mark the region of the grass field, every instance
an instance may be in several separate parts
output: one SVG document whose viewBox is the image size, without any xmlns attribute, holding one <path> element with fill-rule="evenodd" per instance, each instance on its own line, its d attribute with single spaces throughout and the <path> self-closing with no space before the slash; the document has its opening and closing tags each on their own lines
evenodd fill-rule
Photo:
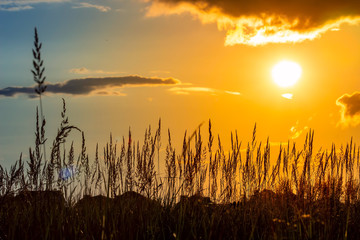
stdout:
<svg viewBox="0 0 360 240">
<path fill-rule="evenodd" d="M 253 133 L 253 139 L 244 151 L 237 135 L 232 136 L 230 149 L 225 151 L 219 139 L 214 140 L 210 120 L 208 126 L 209 139 L 203 140 L 199 130 L 183 138 L 183 148 L 177 152 L 172 146 L 170 132 L 166 146 L 165 166 L 166 177 L 158 177 L 156 166 L 161 145 L 160 122 L 154 134 L 147 130 L 142 144 L 133 140 L 131 134 L 120 144 L 114 144 L 111 138 L 102 151 L 97 150 L 96 156 L 91 160 L 87 154 L 84 137 L 79 156 L 75 156 L 73 144 L 65 151 L 66 138 L 69 131 L 79 129 L 69 124 L 64 103 L 63 120 L 51 148 L 50 159 L 45 162 L 42 150 L 42 129 L 37 118 L 36 145 L 28 151 L 30 158 L 25 163 L 21 158 L 8 170 L 0 168 L 0 190 L 1 194 L 0 229 L 1 239 L 354 239 L 360 234 L 358 226 L 360 222 L 359 179 L 359 149 L 352 141 L 338 150 L 334 145 L 330 151 L 313 151 L 313 131 L 309 131 L 302 149 L 298 149 L 296 145 L 281 147 L 275 162 L 271 162 L 269 141 L 264 144 L 256 142 L 256 126 Z"/>
<path fill-rule="evenodd" d="M 281 146 L 276 157 L 271 155 L 269 139 L 265 143 L 256 141 L 256 124 L 253 131 L 252 141 L 243 146 L 237 133 L 231 135 L 231 146 L 225 150 L 219 137 L 214 135 L 210 120 L 207 125 L 206 140 L 201 133 L 200 126 L 192 133 L 183 135 L 183 149 L 174 149 L 172 142 L 172 137 L 169 130 L 165 143 L 161 134 L 161 120 L 154 132 L 147 128 L 143 142 L 135 141 L 130 133 L 119 143 L 114 143 L 111 135 L 103 150 L 96 147 L 96 155 L 89 158 L 83 132 L 79 150 L 73 142 L 66 142 L 71 131 L 82 131 L 78 127 L 71 125 L 67 116 L 65 100 L 61 114 L 62 119 L 56 136 L 52 142 L 46 139 L 45 126 L 46 122 L 42 109 L 42 93 L 46 91 L 43 63 L 40 54 L 41 45 L 35 32 L 33 77 L 37 84 L 36 91 L 40 98 L 40 112 L 36 110 L 35 143 L 30 149 L 26 161 L 21 158 L 8 170 L 0 166 L 0 239 L 358 239 L 360 235 L 360 181 L 360 148 L 352 140 L 338 149 L 334 144 L 331 149 L 315 151 L 313 147 L 314 131 L 310 130 L 302 147 L 294 143 Z M 159 162 L 165 163 L 165 175 L 159 176 Z M 160 155 L 161 147 L 165 147 L 165 156 Z M 52 146 L 47 154 L 45 144 Z"/>
</svg>

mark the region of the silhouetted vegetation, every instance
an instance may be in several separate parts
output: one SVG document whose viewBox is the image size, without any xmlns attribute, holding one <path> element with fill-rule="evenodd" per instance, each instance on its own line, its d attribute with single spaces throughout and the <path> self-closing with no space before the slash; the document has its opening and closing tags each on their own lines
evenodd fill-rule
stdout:
<svg viewBox="0 0 360 240">
<path fill-rule="evenodd" d="M 182 150 L 178 151 L 173 147 L 171 134 L 169 129 L 164 159 L 160 159 L 161 135 L 161 120 L 154 132 L 147 129 L 142 143 L 133 139 L 130 130 L 127 138 L 123 137 L 122 142 L 114 143 L 112 136 L 101 151 L 97 145 L 94 158 L 88 157 L 84 134 L 81 139 L 81 148 L 77 154 L 73 143 L 66 141 L 71 131 L 81 131 L 78 127 L 71 125 L 66 114 L 66 106 L 63 100 L 62 120 L 56 136 L 52 143 L 50 157 L 45 160 L 45 151 L 40 148 L 45 142 L 44 120 L 40 121 L 37 113 L 35 128 L 35 146 L 29 149 L 29 159 L 25 162 L 21 158 L 8 170 L 0 166 L 0 239 L 357 239 L 360 234 L 360 197 L 359 193 L 360 165 L 360 148 L 352 141 L 337 149 L 334 144 L 330 150 L 313 151 L 314 132 L 310 129 L 303 146 L 299 148 L 295 143 L 281 146 L 276 157 L 271 158 L 269 138 L 265 143 L 256 141 L 256 126 L 254 127 L 252 140 L 244 149 L 237 133 L 231 134 L 231 147 L 225 150 L 218 135 L 215 141 L 211 123 L 208 121 L 208 138 L 204 139 L 199 128 L 189 136 L 185 133 Z M 159 177 L 159 168 L 155 162 L 164 162 L 165 177 Z"/>
</svg>

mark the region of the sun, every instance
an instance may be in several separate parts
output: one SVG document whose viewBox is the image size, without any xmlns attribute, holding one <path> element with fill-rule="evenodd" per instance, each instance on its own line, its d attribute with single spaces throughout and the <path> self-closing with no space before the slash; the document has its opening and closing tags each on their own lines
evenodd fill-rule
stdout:
<svg viewBox="0 0 360 240">
<path fill-rule="evenodd" d="M 285 60 L 276 64 L 272 69 L 272 76 L 274 80 L 277 85 L 284 88 L 294 86 L 301 76 L 302 72 L 302 69 L 300 65 L 294 62 L 286 60 Z"/>
</svg>

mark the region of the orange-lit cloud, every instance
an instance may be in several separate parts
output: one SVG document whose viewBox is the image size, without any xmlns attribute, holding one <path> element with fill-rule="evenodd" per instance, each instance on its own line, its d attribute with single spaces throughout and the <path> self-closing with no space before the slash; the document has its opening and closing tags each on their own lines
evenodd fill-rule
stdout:
<svg viewBox="0 0 360 240">
<path fill-rule="evenodd" d="M 174 93 L 174 94 L 183 95 L 188 95 L 192 92 L 204 93 L 208 93 L 212 95 L 216 95 L 218 93 L 224 93 L 234 95 L 241 95 L 241 93 L 237 92 L 229 91 L 225 91 L 211 88 L 201 87 L 173 87 L 168 90 Z"/>
<path fill-rule="evenodd" d="M 290 134 L 291 139 L 297 139 L 302 133 L 308 129 L 308 126 L 300 127 L 299 121 L 297 121 L 295 125 L 290 128 L 290 130 L 291 136 Z"/>
<path fill-rule="evenodd" d="M 148 73 L 153 74 L 169 74 L 170 72 L 171 71 L 161 70 L 153 70 Z"/>
<path fill-rule="evenodd" d="M 107 6 L 93 4 L 85 2 L 79 2 L 81 3 L 77 3 L 75 6 L 71 7 L 75 9 L 78 8 L 93 8 L 98 10 L 102 12 L 107 12 L 111 10 L 111 8 Z"/>
<path fill-rule="evenodd" d="M 115 72 L 100 70 L 93 70 L 83 67 L 79 68 L 74 68 L 69 70 L 69 73 L 77 74 L 82 75 L 96 74 L 107 75 L 113 75 L 122 73 L 120 72 Z"/>
<path fill-rule="evenodd" d="M 228 91 L 224 91 L 225 93 L 238 96 L 242 94 L 240 92 Z"/>
<path fill-rule="evenodd" d="M 331 30 L 338 30 L 343 23 L 354 24 L 360 22 L 360 1 L 351 0 L 340 1 L 336 0 L 320 1 L 315 2 L 310 0 L 298 1 L 266 0 L 249 1 L 225 0 L 150 0 L 151 4 L 148 9 L 147 14 L 148 17 L 155 17 L 163 15 L 171 15 L 176 14 L 189 13 L 197 17 L 204 23 L 217 23 L 219 29 L 227 32 L 225 45 L 245 44 L 254 46 L 270 43 L 301 42 L 305 40 L 312 40 Z"/>
<path fill-rule="evenodd" d="M 360 124 L 360 92 L 355 92 L 351 95 L 349 94 L 345 94 L 340 97 L 336 100 L 336 105 L 340 106 L 341 108 L 340 110 L 341 118 L 338 124 L 338 125 L 347 126 L 355 126 L 359 124 Z"/>
<path fill-rule="evenodd" d="M 176 94 L 181 95 L 187 95 L 191 93 L 189 92 L 203 92 L 215 94 L 215 90 L 210 88 L 198 87 L 174 87 L 168 90 Z"/>
<path fill-rule="evenodd" d="M 291 93 L 284 93 L 286 94 L 282 94 L 281 96 L 287 99 L 291 100 L 293 98 L 293 94 Z"/>
<path fill-rule="evenodd" d="M 59 83 L 47 83 L 46 93 L 80 95 L 84 96 L 89 95 L 103 95 L 120 96 L 124 96 L 125 94 L 118 91 L 119 88 L 129 87 L 130 86 L 134 87 L 143 86 L 152 86 L 173 85 L 178 84 L 181 82 L 173 78 L 150 78 L 138 76 L 126 76 L 122 77 L 114 77 L 96 78 L 92 78 L 74 79 Z M 0 89 L 0 96 L 9 97 L 13 97 L 19 94 L 24 94 L 31 98 L 36 97 L 34 86 L 30 87 L 11 87 Z"/>
</svg>

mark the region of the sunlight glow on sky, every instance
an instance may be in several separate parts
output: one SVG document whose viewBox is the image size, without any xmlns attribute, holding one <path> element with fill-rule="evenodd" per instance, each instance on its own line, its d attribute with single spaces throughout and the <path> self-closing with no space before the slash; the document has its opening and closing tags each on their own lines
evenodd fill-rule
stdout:
<svg viewBox="0 0 360 240">
<path fill-rule="evenodd" d="M 130 126 L 135 140 L 142 141 L 145 129 L 151 124 L 154 130 L 158 120 L 162 118 L 164 149 L 166 144 L 167 128 L 171 130 L 173 141 L 180 147 L 185 130 L 192 132 L 200 123 L 212 120 L 214 133 L 221 135 L 223 144 L 229 144 L 231 131 L 237 130 L 244 143 L 250 140 L 254 124 L 257 123 L 257 138 L 264 142 L 268 136 L 275 147 L 290 140 L 301 142 L 309 128 L 315 129 L 315 143 L 324 148 L 330 147 L 331 143 L 344 144 L 352 137 L 357 144 L 360 139 L 360 1 L 321 1 L 315 6 L 310 0 L 285 2 L 277 0 L 249 2 L 230 0 L 221 1 L 133 0 L 78 1 L 74 0 L 0 0 L 0 163 L 7 166 L 19 158 L 21 152 L 26 160 L 29 147 L 34 145 L 35 111 L 38 101 L 33 91 L 34 83 L 31 73 L 34 27 L 38 28 L 47 79 L 48 88 L 43 100 L 47 124 L 46 129 L 50 146 L 61 120 L 62 98 L 66 99 L 69 121 L 84 131 L 91 156 L 97 142 L 101 146 L 105 145 L 110 133 L 119 141 L 127 134 Z M 302 76 L 296 84 L 282 88 L 274 83 L 270 70 L 286 58 L 302 66 Z M 77 141 L 82 137 L 75 133 L 70 137 Z"/>
<path fill-rule="evenodd" d="M 276 84 L 283 88 L 290 87 L 296 84 L 296 83 L 299 79 L 301 77 L 302 71 L 301 66 L 298 64 L 294 62 L 286 60 L 283 60 L 278 63 L 273 67 L 272 72 L 272 76 Z"/>
</svg>

